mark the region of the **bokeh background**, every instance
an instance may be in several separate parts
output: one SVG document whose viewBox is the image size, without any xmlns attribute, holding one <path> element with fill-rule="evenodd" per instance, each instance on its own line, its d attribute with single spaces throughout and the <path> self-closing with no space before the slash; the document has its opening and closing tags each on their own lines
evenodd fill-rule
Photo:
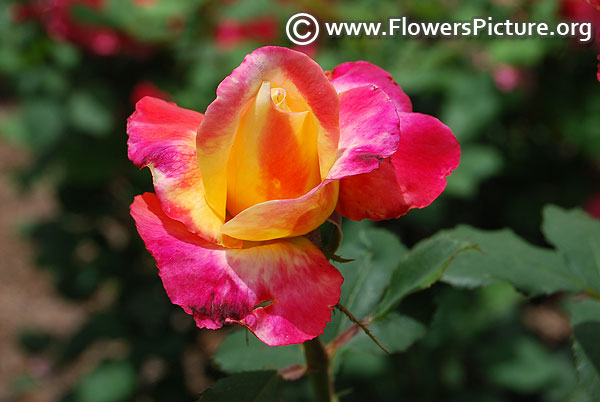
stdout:
<svg viewBox="0 0 600 402">
<path fill-rule="evenodd" d="M 309 47 L 294 47 L 284 35 L 285 20 L 295 12 L 308 11 L 322 21 L 382 20 L 396 15 L 417 20 L 450 21 L 480 16 L 527 21 L 593 21 L 597 38 L 600 33 L 600 13 L 582 0 L 410 0 L 294 1 L 274 0 L 34 0 L 17 2 L 1 0 L 0 15 L 0 401 L 191 401 L 225 373 L 211 358 L 227 330 L 199 331 L 188 316 L 169 302 L 159 280 L 154 263 L 138 236 L 128 210 L 135 194 L 152 190 L 150 172 L 138 170 L 127 158 L 125 124 L 137 100 L 147 95 L 168 99 L 185 108 L 203 111 L 214 98 L 216 86 L 252 50 L 264 44 L 288 46 L 309 54 L 327 70 L 345 61 L 366 60 L 386 68 L 412 99 L 415 111 L 435 115 L 452 128 L 462 147 L 462 164 L 449 180 L 447 190 L 432 206 L 383 225 L 409 246 L 443 228 L 465 223 L 487 230 L 508 227 L 534 244 L 546 246 L 540 233 L 541 211 L 544 204 L 583 208 L 600 218 L 600 83 L 596 81 L 598 41 L 583 46 L 574 39 L 500 39 L 321 38 Z M 570 325 L 559 308 L 561 294 L 527 300 L 507 286 L 496 285 L 470 291 L 439 284 L 404 301 L 403 308 L 430 328 L 427 334 L 407 351 L 390 357 L 362 358 L 344 365 L 338 376 L 338 389 L 347 391 L 344 400 L 594 402 L 578 390 L 576 373 L 570 349 Z M 301 401 L 309 399 L 304 379 L 290 385 L 284 400 Z"/>
</svg>

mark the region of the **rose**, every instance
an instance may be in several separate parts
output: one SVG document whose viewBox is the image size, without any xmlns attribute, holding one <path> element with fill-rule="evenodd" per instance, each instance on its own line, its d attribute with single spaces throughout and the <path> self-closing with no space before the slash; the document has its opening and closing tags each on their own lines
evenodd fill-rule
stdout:
<svg viewBox="0 0 600 402">
<path fill-rule="evenodd" d="M 561 4 L 561 14 L 567 19 L 578 22 L 591 23 L 592 29 L 597 35 L 595 39 L 596 46 L 600 45 L 600 0 L 563 0 Z M 598 66 L 597 77 L 598 81 L 600 81 L 600 63 Z M 600 53 L 597 57 L 600 62 Z"/>
<path fill-rule="evenodd" d="M 600 0 L 586 0 L 590 5 L 598 10 L 600 10 Z"/>
<path fill-rule="evenodd" d="M 216 27 L 215 34 L 215 39 L 216 43 L 219 47 L 226 48 L 234 47 L 245 41 L 258 41 L 264 43 L 274 42 L 277 39 L 279 30 L 278 22 L 274 17 L 266 16 L 245 21 L 240 21 L 233 19 L 226 19 L 219 22 Z"/>
<path fill-rule="evenodd" d="M 280 47 L 264 47 L 253 52 L 218 86 L 216 98 L 204 115 L 155 98 L 143 98 L 128 121 L 129 157 L 138 167 L 148 166 L 152 172 L 156 193 L 137 196 L 130 209 L 141 237 L 156 260 L 165 289 L 172 301 L 194 317 L 198 327 L 214 329 L 233 323 L 244 325 L 268 345 L 299 343 L 320 335 L 331 316 L 331 309 L 339 300 L 342 276 L 304 235 L 319 227 L 335 210 L 351 219 L 388 219 L 404 215 L 409 209 L 427 207 L 445 188 L 445 178 L 458 165 L 460 149 L 450 129 L 433 117 L 411 112 L 411 102 L 387 72 L 367 62 L 344 63 L 327 74 L 305 54 Z"/>
<path fill-rule="evenodd" d="M 600 219 L 600 193 L 595 193 L 589 197 L 584 203 L 583 209 L 591 216 L 597 219 Z"/>
<path fill-rule="evenodd" d="M 145 55 L 150 51 L 150 47 L 137 42 L 127 34 L 108 25 L 88 24 L 75 18 L 74 11 L 77 7 L 87 10 L 86 12 L 101 15 L 106 4 L 104 0 L 34 0 L 29 3 L 20 5 L 17 9 L 17 19 L 21 21 L 31 18 L 40 20 L 45 27 L 49 35 L 56 39 L 70 42 L 101 56 L 111 56 L 122 52 L 137 55 Z"/>
<path fill-rule="evenodd" d="M 132 88 L 130 96 L 130 102 L 134 105 L 143 98 L 147 96 L 161 99 L 166 100 L 170 100 L 170 95 L 164 92 L 159 88 L 151 81 L 144 80 L 139 82 Z"/>
</svg>

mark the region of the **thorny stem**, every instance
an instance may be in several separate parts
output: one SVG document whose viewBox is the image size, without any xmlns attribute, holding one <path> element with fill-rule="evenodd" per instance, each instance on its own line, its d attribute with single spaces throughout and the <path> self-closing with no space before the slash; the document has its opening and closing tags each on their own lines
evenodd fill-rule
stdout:
<svg viewBox="0 0 600 402">
<path fill-rule="evenodd" d="M 366 324 L 357 319 L 354 315 L 349 312 L 344 306 L 339 303 L 334 306 L 341 311 L 354 323 L 363 330 L 364 333 L 384 352 L 388 355 L 390 354 L 379 342 L 367 327 L 368 323 Z"/>
<path fill-rule="evenodd" d="M 307 373 L 310 379 L 314 393 L 316 402 L 336 402 L 333 384 L 329 371 L 329 358 L 322 343 L 318 337 L 303 343 L 303 347 L 307 365 Z"/>
</svg>

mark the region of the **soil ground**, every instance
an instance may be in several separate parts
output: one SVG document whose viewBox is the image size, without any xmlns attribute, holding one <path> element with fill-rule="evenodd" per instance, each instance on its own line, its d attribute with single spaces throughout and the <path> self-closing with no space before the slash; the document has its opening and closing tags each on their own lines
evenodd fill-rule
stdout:
<svg viewBox="0 0 600 402">
<path fill-rule="evenodd" d="M 0 357 L 0 401 L 53 401 L 71 380 L 72 374 L 65 372 L 54 372 L 50 362 L 44 359 L 27 355 L 19 346 L 18 340 L 21 333 L 28 330 L 34 331 L 40 330 L 59 337 L 64 336 L 74 330 L 85 318 L 85 307 L 69 303 L 57 295 L 46 272 L 35 267 L 32 247 L 23 236 L 18 235 L 24 226 L 52 213 L 53 209 L 53 195 L 51 189 L 41 184 L 25 194 L 18 189 L 13 174 L 15 169 L 28 163 L 29 159 L 26 153 L 0 141 Z"/>
</svg>

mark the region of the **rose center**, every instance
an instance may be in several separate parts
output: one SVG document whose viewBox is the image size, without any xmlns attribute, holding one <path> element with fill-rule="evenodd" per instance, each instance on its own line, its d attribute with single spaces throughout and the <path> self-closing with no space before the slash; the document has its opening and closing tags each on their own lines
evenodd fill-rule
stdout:
<svg viewBox="0 0 600 402">
<path fill-rule="evenodd" d="M 301 100 L 290 98 L 290 91 L 278 86 L 271 89 L 271 82 L 264 82 L 257 94 L 248 104 L 240 121 L 227 166 L 227 211 L 233 217 L 245 209 L 259 203 L 271 200 L 298 198 L 320 183 L 321 179 L 320 174 L 317 144 L 318 134 L 318 124 L 311 112 L 305 109 Z"/>
<path fill-rule="evenodd" d="M 272 88 L 271 91 L 271 98 L 276 107 L 282 110 L 286 111 L 291 112 L 291 110 L 287 104 L 287 92 L 285 89 L 281 88 Z"/>
</svg>

